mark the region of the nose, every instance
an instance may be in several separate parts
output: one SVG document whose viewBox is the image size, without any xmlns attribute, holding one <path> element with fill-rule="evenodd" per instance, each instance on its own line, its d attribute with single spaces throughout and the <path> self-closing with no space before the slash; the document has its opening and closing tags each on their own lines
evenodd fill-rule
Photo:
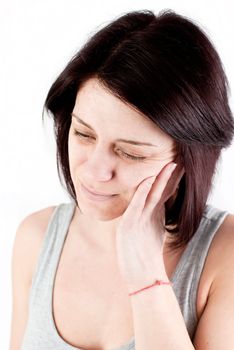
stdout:
<svg viewBox="0 0 234 350">
<path fill-rule="evenodd" d="M 92 150 L 88 151 L 87 156 L 85 171 L 85 179 L 87 179 L 90 184 L 95 183 L 99 182 L 97 181 L 104 182 L 109 181 L 114 176 L 116 165 L 116 161 L 115 156 L 110 150 L 105 147 L 101 145 L 96 145 L 96 147 L 93 147 Z"/>
</svg>

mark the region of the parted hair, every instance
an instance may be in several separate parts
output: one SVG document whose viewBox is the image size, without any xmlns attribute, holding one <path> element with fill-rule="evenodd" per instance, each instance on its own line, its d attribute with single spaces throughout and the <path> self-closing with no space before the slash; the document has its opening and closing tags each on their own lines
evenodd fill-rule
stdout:
<svg viewBox="0 0 234 350">
<path fill-rule="evenodd" d="M 57 147 L 57 167 L 60 181 L 78 206 L 78 203 L 69 168 L 68 149 L 68 135 L 71 122 L 71 113 L 74 107 L 77 93 L 82 84 L 90 78 L 96 77 L 101 84 L 122 101 L 129 104 L 149 118 L 160 128 L 174 139 L 177 147 L 177 158 L 184 167 L 185 173 L 180 182 L 175 198 L 165 203 L 165 228 L 172 233 L 174 238 L 172 246 L 176 248 L 187 244 L 198 228 L 204 212 L 221 150 L 230 145 L 234 134 L 234 123 L 228 100 L 229 86 L 221 60 L 213 44 L 204 30 L 193 21 L 170 10 L 163 10 L 156 16 L 150 9 L 125 13 L 94 33 L 71 59 L 49 89 L 43 109 L 52 115 Z"/>
</svg>

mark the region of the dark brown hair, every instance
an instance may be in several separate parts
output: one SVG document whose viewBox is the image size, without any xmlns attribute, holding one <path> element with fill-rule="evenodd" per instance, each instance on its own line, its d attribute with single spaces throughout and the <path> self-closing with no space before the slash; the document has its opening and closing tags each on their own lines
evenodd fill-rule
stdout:
<svg viewBox="0 0 234 350">
<path fill-rule="evenodd" d="M 47 111 L 52 113 L 57 146 L 57 164 L 60 181 L 63 185 L 62 176 L 69 194 L 78 205 L 69 169 L 68 152 L 68 136 L 71 120 L 71 115 L 78 90 L 85 81 L 93 77 L 97 77 L 102 85 L 124 102 L 129 104 L 145 115 L 175 140 L 180 161 L 184 165 L 185 173 L 181 180 L 175 201 L 166 203 L 166 228 L 175 235 L 174 247 L 182 246 L 188 242 L 196 231 L 200 223 L 211 187 L 216 165 L 222 149 L 230 145 L 234 132 L 234 124 L 228 101 L 228 82 L 220 59 L 213 45 L 201 28 L 192 21 L 170 10 L 162 11 L 156 16 L 152 11 L 144 10 L 127 13 L 116 19 L 93 35 L 71 59 L 65 68 L 52 85 L 47 95 L 44 107 Z"/>
</svg>

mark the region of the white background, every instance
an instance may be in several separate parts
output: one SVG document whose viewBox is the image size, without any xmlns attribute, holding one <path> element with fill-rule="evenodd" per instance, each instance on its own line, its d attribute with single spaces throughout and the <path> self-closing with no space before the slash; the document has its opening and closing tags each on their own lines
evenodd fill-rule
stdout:
<svg viewBox="0 0 234 350">
<path fill-rule="evenodd" d="M 102 1 L 48 0 L 33 1 L 29 0 L 6 0 L 0 2 L 0 61 L 0 155 L 1 161 L 0 184 L 0 310 L 0 327 L 1 331 L 0 344 L 0 349 L 7 349 L 10 335 L 11 305 L 11 260 L 12 246 L 16 229 L 22 219 L 30 213 L 45 207 L 69 201 L 68 197 L 59 182 L 57 173 L 55 157 L 55 144 L 51 120 L 45 116 L 46 124 L 42 125 L 42 108 L 47 93 L 52 83 L 71 57 L 88 38 L 97 30 L 118 16 L 129 11 L 144 9 L 149 9 L 157 13 L 162 9 L 169 8 L 196 21 L 206 32 L 211 38 L 219 53 L 229 80 L 232 94 L 234 87 L 234 45 L 233 38 L 234 34 L 232 0 L 214 1 L 182 1 L 177 0 L 169 1 L 139 1 L 122 0 L 106 2 Z M 224 151 L 214 181 L 213 191 L 208 201 L 215 206 L 234 213 L 234 165 L 234 143 L 230 148 Z M 230 103 L 233 111 L 233 96 L 230 96 Z"/>
</svg>

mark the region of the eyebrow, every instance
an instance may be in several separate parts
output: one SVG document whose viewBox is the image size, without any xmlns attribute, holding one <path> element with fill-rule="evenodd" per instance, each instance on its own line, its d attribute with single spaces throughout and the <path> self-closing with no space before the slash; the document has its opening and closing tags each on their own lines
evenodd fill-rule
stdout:
<svg viewBox="0 0 234 350">
<path fill-rule="evenodd" d="M 135 145 L 144 146 L 158 147 L 159 146 L 146 142 L 140 142 L 132 140 L 120 139 L 118 139 L 115 141 L 120 142 L 127 143 Z M 79 122 L 85 126 L 91 129 L 92 130 L 93 130 L 91 126 L 85 122 L 76 115 L 73 113 L 71 113 L 71 117 L 72 116 Z"/>
</svg>

